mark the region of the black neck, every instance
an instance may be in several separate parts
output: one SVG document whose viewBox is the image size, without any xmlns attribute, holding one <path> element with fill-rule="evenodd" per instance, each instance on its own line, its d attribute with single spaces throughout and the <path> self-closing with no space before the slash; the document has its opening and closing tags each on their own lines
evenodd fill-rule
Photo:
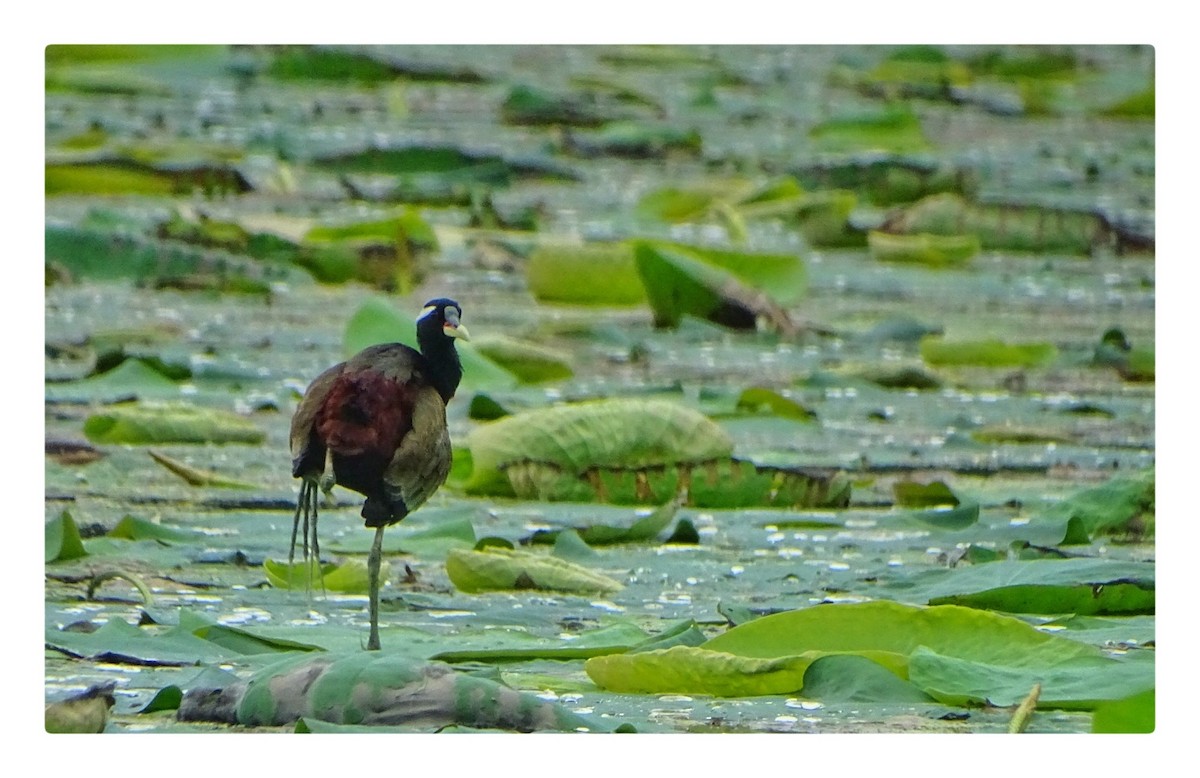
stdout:
<svg viewBox="0 0 1200 778">
<path fill-rule="evenodd" d="M 428 333 L 418 332 L 418 341 L 421 352 L 427 364 L 427 377 L 444 401 L 448 403 L 454 395 L 462 377 L 462 367 L 454 343 L 454 339 L 446 336 L 439 331 Z"/>
</svg>

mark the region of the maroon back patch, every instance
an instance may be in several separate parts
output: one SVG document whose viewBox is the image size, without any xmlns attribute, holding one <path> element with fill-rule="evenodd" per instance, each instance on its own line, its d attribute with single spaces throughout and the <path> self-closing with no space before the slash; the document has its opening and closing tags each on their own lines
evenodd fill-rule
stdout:
<svg viewBox="0 0 1200 778">
<path fill-rule="evenodd" d="M 316 415 L 314 427 L 319 438 L 335 455 L 352 456 L 366 455 L 389 461 L 403 438 L 412 428 L 412 413 L 420 388 L 404 382 L 398 382 L 373 369 L 364 369 L 344 373 L 335 381 Z"/>
</svg>

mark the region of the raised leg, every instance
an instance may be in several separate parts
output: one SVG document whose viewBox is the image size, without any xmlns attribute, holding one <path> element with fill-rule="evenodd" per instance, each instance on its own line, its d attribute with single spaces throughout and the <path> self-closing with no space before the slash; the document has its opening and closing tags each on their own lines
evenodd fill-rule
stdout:
<svg viewBox="0 0 1200 778">
<path fill-rule="evenodd" d="M 384 527 L 378 525 L 368 560 L 369 609 L 370 632 L 366 650 L 381 650 L 378 626 L 379 603 L 380 573 Z"/>
</svg>

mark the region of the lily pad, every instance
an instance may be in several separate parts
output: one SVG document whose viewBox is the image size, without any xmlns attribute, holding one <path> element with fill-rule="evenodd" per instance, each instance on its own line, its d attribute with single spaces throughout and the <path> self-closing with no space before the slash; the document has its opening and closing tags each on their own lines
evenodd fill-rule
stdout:
<svg viewBox="0 0 1200 778">
<path fill-rule="evenodd" d="M 239 415 L 213 409 L 181 404 L 156 405 L 148 404 L 135 404 L 111 407 L 88 417 L 83 426 L 85 436 L 92 442 L 101 443 L 151 444 L 172 443 L 236 443 L 257 444 L 263 441 L 265 434 L 254 423 Z"/>
<path fill-rule="evenodd" d="M 686 407 L 665 401 L 624 398 L 563 405 L 515 414 L 474 429 L 468 440 L 474 467 L 465 489 L 472 493 L 514 494 L 505 469 L 519 462 L 542 462 L 579 477 L 594 468 L 641 469 L 681 463 L 701 463 L 730 455 L 733 442 L 719 426 L 701 414 Z"/>
<path fill-rule="evenodd" d="M 583 567 L 549 555 L 494 547 L 489 547 L 479 551 L 451 550 L 446 562 L 446 571 L 452 583 L 461 591 L 472 593 L 494 590 L 536 589 L 541 590 L 588 593 L 604 593 L 616 591 L 623 587 L 619 582 Z"/>
<path fill-rule="evenodd" d="M 744 254 L 703 250 L 675 245 L 640 241 L 635 244 L 635 258 L 657 325 L 661 327 L 677 327 L 685 313 L 734 329 L 755 329 L 760 317 L 781 332 L 792 334 L 795 328 L 782 306 L 802 297 L 805 286 L 804 265 L 798 257 L 783 255 Z"/>
<path fill-rule="evenodd" d="M 868 235 L 868 243 L 872 256 L 878 260 L 888 262 L 910 263 L 933 267 L 941 267 L 963 264 L 979 253 L 981 247 L 979 239 L 974 235 L 934 235 L 926 233 L 903 235 L 896 235 L 872 230 Z"/>
<path fill-rule="evenodd" d="M 909 680 L 939 701 L 955 704 L 989 701 L 999 706 L 1022 701 L 1035 681 L 1044 684 L 1040 707 L 1094 707 L 1099 700 L 1116 698 L 1153 685 L 1153 664 L 1107 659 L 1097 648 L 1039 631 L 1018 619 L 955 606 L 920 608 L 883 601 L 843 605 L 825 605 L 770 615 L 739 625 L 705 643 L 702 648 L 760 658 L 856 654 L 878 661 L 902 676 L 906 666 Z"/>
<path fill-rule="evenodd" d="M 541 245 L 531 253 L 526 268 L 526 278 L 530 291 L 539 302 L 578 305 L 630 306 L 645 303 L 646 294 L 635 264 L 633 250 L 629 243 L 550 244 Z"/>
<path fill-rule="evenodd" d="M 347 358 L 369 346 L 384 343 L 400 342 L 417 349 L 415 319 L 406 319 L 398 313 L 393 305 L 381 298 L 373 298 L 365 302 L 353 315 L 347 324 L 343 341 L 343 351 Z M 475 350 L 469 343 L 460 343 L 456 346 L 463 368 L 462 387 L 481 390 L 514 388 L 518 382 L 515 376 Z"/>
<path fill-rule="evenodd" d="M 480 354 L 514 375 L 523 383 L 539 383 L 563 380 L 572 376 L 573 372 L 568 355 L 558 350 L 532 342 L 501 335 L 491 335 L 474 339 L 473 344 Z"/>
<path fill-rule="evenodd" d="M 87 552 L 82 542 L 77 525 L 69 512 L 64 509 L 59 516 L 45 523 L 45 562 L 68 561 L 86 556 Z"/>
<path fill-rule="evenodd" d="M 951 341 L 935 336 L 927 336 L 920 341 L 920 350 L 922 358 L 931 365 L 973 365 L 993 367 L 1035 367 L 1053 361 L 1057 355 L 1057 348 L 1050 342 L 1010 343 L 997 339 Z"/>
</svg>

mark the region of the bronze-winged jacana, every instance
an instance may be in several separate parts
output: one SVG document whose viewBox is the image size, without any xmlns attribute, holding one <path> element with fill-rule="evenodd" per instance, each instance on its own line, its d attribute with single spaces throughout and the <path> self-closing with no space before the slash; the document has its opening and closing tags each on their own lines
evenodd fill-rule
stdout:
<svg viewBox="0 0 1200 778">
<path fill-rule="evenodd" d="M 462 371 L 454 340 L 469 340 L 468 331 L 461 323 L 461 307 L 455 301 L 441 297 L 427 302 L 416 322 L 419 351 L 397 342 L 372 346 L 321 373 L 308 387 L 292 419 L 290 438 L 294 476 L 303 479 L 292 530 L 289 569 L 294 558 L 297 530 L 303 522 L 303 548 L 306 561 L 310 550 L 319 562 L 316 527 L 318 515 L 318 487 L 327 493 L 335 483 L 367 497 L 361 512 L 367 526 L 377 529 L 368 560 L 370 631 L 367 650 L 379 650 L 378 618 L 379 582 L 383 531 L 422 505 L 444 483 L 453 462 L 445 408 L 459 386 Z"/>
</svg>

